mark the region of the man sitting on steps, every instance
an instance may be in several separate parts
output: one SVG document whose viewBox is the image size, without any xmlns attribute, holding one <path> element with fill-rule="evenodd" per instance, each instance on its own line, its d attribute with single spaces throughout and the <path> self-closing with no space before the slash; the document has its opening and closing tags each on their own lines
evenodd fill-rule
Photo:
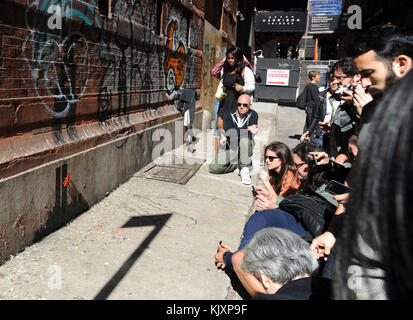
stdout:
<svg viewBox="0 0 413 320">
<path fill-rule="evenodd" d="M 221 135 L 220 142 L 220 149 L 213 160 L 209 165 L 209 172 L 215 174 L 221 174 L 231 172 L 239 168 L 242 183 L 249 185 L 251 182 L 249 167 L 252 166 L 253 135 L 257 134 L 258 130 L 258 113 L 251 109 L 251 99 L 249 95 L 243 94 L 238 98 L 237 105 L 237 111 L 224 114 L 223 118 L 218 117 L 217 126 Z"/>
</svg>

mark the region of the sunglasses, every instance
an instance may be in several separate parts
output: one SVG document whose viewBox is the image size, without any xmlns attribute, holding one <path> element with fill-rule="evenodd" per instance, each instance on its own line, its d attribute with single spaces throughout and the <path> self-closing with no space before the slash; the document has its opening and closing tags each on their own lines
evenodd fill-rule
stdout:
<svg viewBox="0 0 413 320">
<path fill-rule="evenodd" d="M 245 103 L 237 103 L 238 108 L 239 107 L 241 106 L 245 107 L 249 107 L 249 104 Z"/>
<path fill-rule="evenodd" d="M 297 169 L 306 164 L 308 163 L 304 162 L 303 163 L 295 164 L 295 165 Z"/>
<path fill-rule="evenodd" d="M 279 157 L 273 156 L 266 156 L 265 155 L 264 160 L 268 160 L 266 159 L 270 160 L 271 163 L 274 159 L 279 159 Z"/>
</svg>

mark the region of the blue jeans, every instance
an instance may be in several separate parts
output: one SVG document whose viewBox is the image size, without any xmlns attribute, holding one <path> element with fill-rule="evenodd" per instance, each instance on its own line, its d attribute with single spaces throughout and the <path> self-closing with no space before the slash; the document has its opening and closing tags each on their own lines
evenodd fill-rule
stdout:
<svg viewBox="0 0 413 320">
<path fill-rule="evenodd" d="M 219 100 L 215 100 L 214 105 L 214 116 L 215 116 L 214 120 L 215 118 L 214 122 L 215 120 L 214 127 L 214 136 L 219 136 L 219 131 L 218 133 L 217 125 L 218 111 L 220 102 Z"/>
<path fill-rule="evenodd" d="M 323 131 L 321 132 L 319 137 L 314 138 L 314 142 L 315 142 L 321 146 L 322 148 L 323 146 L 323 139 L 325 132 Z"/>
<path fill-rule="evenodd" d="M 249 219 L 246 224 L 244 228 L 243 237 L 239 246 L 238 251 L 243 249 L 249 242 L 253 238 L 254 234 L 264 228 L 269 227 L 275 227 L 280 228 L 287 229 L 293 232 L 302 237 L 306 236 L 306 231 L 298 220 L 292 215 L 280 209 L 272 209 L 270 210 L 258 211 L 253 214 Z M 232 266 L 231 258 L 233 254 L 228 252 L 225 256 L 225 262 L 226 266 Z"/>
</svg>

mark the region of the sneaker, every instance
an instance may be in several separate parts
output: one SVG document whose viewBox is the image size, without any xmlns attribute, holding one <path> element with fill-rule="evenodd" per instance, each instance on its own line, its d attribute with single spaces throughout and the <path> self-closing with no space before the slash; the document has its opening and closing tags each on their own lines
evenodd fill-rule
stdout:
<svg viewBox="0 0 413 320">
<path fill-rule="evenodd" d="M 239 174 L 240 171 L 239 168 L 237 168 L 232 172 L 237 173 Z"/>
<path fill-rule="evenodd" d="M 248 167 L 245 167 L 241 169 L 240 174 L 241 178 L 241 182 L 244 184 L 249 185 L 251 184 L 251 180 L 249 171 Z"/>
</svg>

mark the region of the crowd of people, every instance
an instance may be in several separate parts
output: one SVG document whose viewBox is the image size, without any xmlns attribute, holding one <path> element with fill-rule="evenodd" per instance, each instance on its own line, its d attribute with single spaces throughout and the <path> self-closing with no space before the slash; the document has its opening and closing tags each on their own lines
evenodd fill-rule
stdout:
<svg viewBox="0 0 413 320">
<path fill-rule="evenodd" d="M 305 126 L 299 143 L 291 150 L 281 141 L 270 142 L 264 149 L 264 170 L 258 175 L 262 185 L 252 192 L 257 210 L 247 219 L 239 247 L 235 251 L 220 241 L 215 258 L 216 266 L 238 280 L 251 299 L 291 300 L 298 299 L 407 299 L 413 296 L 413 277 L 409 276 L 413 268 L 413 219 L 409 212 L 413 208 L 410 193 L 413 189 L 409 182 L 413 177 L 413 70 L 413 33 L 402 27 L 388 24 L 371 28 L 361 34 L 346 51 L 348 56 L 336 62 L 330 69 L 327 88 L 323 91 L 316 90 L 320 75 L 316 72 L 309 73 L 309 79 Z M 210 165 L 210 173 L 225 173 L 250 167 L 253 137 L 258 132 L 258 116 L 251 108 L 251 69 L 245 63 L 241 53 L 232 54 L 224 61 L 230 65 L 221 72 L 221 86 L 233 89 L 224 90 L 217 125 L 223 147 Z M 228 85 L 231 71 L 241 75 Z M 237 68 L 231 67 L 232 57 L 241 65 Z M 240 178 L 244 184 L 251 184 L 250 179 Z M 230 161 L 235 156 L 241 160 Z"/>
</svg>

